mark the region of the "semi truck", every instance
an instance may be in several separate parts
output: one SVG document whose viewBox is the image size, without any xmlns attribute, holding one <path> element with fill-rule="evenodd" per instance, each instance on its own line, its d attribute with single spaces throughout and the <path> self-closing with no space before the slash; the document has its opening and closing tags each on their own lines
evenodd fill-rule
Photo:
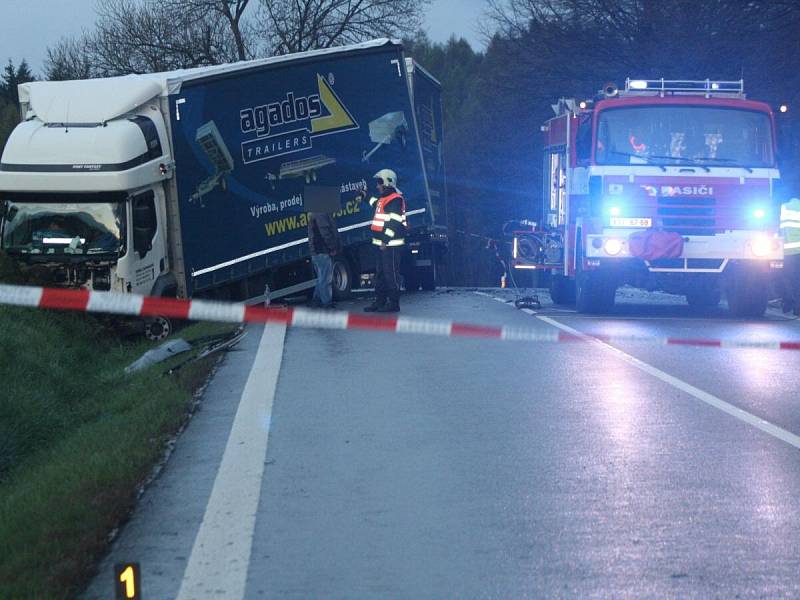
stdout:
<svg viewBox="0 0 800 600">
<path fill-rule="evenodd" d="M 335 215 L 344 246 L 334 263 L 334 293 L 339 299 L 358 286 L 375 261 L 369 242 L 370 207 L 363 197 L 374 173 L 384 166 L 395 170 L 407 207 L 409 234 L 403 269 L 406 289 L 435 286 L 437 269 L 446 248 L 446 200 L 440 84 L 406 54 L 398 41 L 379 39 L 355 45 L 270 58 L 170 72 L 64 82 L 35 82 L 19 85 L 22 121 L 13 131 L 0 159 L 0 246 L 11 258 L 47 271 L 54 285 L 158 296 L 201 297 L 257 302 L 303 292 L 315 284 L 308 254 L 306 199 L 334 194 L 340 205 Z M 172 324 L 162 317 L 146 323 L 149 337 L 165 337 Z"/>
<path fill-rule="evenodd" d="M 543 181 L 543 219 L 533 227 L 518 230 L 513 237 L 512 264 L 515 269 L 550 270 L 550 292 L 555 303 L 574 303 L 580 312 L 603 312 L 613 307 L 616 289 L 624 284 L 686 296 L 690 306 L 702 308 L 716 307 L 726 295 L 730 312 L 739 317 L 761 316 L 767 307 L 769 274 L 783 265 L 783 248 L 778 234 L 779 208 L 774 115 L 767 104 L 746 99 L 743 81 L 627 80 L 623 89 L 608 83 L 595 97 L 585 100 L 562 98 L 552 107 L 556 115 L 541 126 L 544 140 Z"/>
</svg>

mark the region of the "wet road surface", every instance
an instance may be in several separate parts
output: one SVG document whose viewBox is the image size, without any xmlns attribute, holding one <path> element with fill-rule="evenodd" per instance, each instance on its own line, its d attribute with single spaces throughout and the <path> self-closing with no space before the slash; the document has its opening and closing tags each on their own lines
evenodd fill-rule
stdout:
<svg viewBox="0 0 800 600">
<path fill-rule="evenodd" d="M 631 343 L 612 348 L 600 343 L 537 344 L 346 331 L 292 329 L 275 333 L 254 327 L 240 349 L 228 355 L 173 456 L 119 537 L 85 597 L 108 597 L 113 562 L 139 560 L 146 597 L 347 598 L 635 598 L 650 597 L 745 598 L 800 597 L 800 447 L 800 352 L 678 347 Z M 549 305 L 531 315 L 492 298 L 513 299 L 509 291 L 479 295 L 466 289 L 404 297 L 404 315 L 552 330 L 561 326 L 585 333 L 800 340 L 800 323 L 772 312 L 763 320 L 728 319 L 724 309 L 697 316 L 675 299 L 625 294 L 611 315 L 589 317 Z M 247 396 L 268 406 L 257 408 L 267 452 L 245 437 L 239 445 L 255 449 L 258 470 L 228 460 L 236 419 Z M 251 382 L 270 351 L 281 353 L 273 384 Z M 239 515 L 253 525 L 229 539 L 207 533 Z M 237 490 L 221 510 L 211 508 L 223 482 Z M 252 508 L 238 508 L 251 493 L 256 490 Z M 358 310 L 366 302 L 354 300 L 340 308 Z"/>
</svg>

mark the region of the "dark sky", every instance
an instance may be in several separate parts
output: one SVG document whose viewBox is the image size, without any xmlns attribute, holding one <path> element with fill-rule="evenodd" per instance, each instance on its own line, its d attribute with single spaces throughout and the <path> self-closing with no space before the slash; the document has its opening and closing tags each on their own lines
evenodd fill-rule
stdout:
<svg viewBox="0 0 800 600">
<path fill-rule="evenodd" d="M 0 60 L 4 65 L 10 57 L 16 65 L 24 57 L 37 74 L 41 69 L 47 46 L 53 44 L 62 36 L 79 34 L 83 29 L 91 29 L 94 21 L 94 8 L 96 0 L 1 0 L 0 5 L 4 15 L 0 22 Z M 475 23 L 484 11 L 485 0 L 433 0 L 427 13 L 426 28 L 433 41 L 445 41 L 453 34 L 464 37 L 476 48 L 484 48 Z"/>
</svg>

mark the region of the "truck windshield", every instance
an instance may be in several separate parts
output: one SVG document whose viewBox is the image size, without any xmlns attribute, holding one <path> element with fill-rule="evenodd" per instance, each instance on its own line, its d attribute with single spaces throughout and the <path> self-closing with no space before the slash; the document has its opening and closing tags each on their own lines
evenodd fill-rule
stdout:
<svg viewBox="0 0 800 600">
<path fill-rule="evenodd" d="M 597 164 L 612 165 L 644 164 L 667 165 L 735 166 L 749 168 L 774 166 L 771 119 L 767 113 L 750 110 L 713 107 L 687 106 L 646 106 L 605 109 L 599 116 L 595 158 Z"/>
<path fill-rule="evenodd" d="M 62 257 L 70 255 L 101 257 L 116 257 L 125 253 L 125 204 L 126 194 L 122 193 L 104 194 L 7 194 L 0 196 L 5 209 L 2 230 L 2 249 L 10 253 Z"/>
</svg>

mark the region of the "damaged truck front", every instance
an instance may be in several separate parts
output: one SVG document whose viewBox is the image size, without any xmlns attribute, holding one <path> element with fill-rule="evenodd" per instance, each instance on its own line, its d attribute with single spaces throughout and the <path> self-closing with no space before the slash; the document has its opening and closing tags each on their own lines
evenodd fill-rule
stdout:
<svg viewBox="0 0 800 600">
<path fill-rule="evenodd" d="M 24 121 L 15 128 L 6 146 L 0 168 L 1 248 L 15 260 L 46 273 L 52 284 L 100 290 L 150 293 L 165 264 L 166 246 L 157 223 L 163 220 L 163 182 L 167 177 L 170 160 L 160 145 L 166 131 L 158 105 L 159 86 L 142 80 L 129 82 L 129 89 L 119 95 L 120 103 L 92 102 L 92 98 L 109 98 L 102 90 L 87 90 L 93 82 L 68 82 L 57 87 L 43 83 L 25 84 L 19 88 Z"/>
</svg>

